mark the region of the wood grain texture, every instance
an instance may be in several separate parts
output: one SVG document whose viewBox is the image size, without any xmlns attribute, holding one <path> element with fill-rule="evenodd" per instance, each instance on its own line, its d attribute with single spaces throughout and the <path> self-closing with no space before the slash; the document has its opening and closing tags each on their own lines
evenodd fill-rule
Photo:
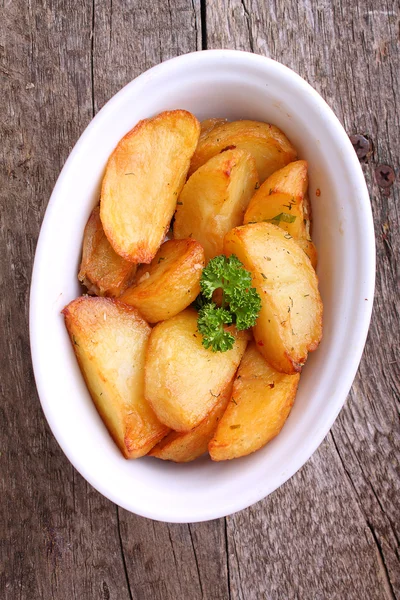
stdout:
<svg viewBox="0 0 400 600">
<path fill-rule="evenodd" d="M 0 24 L 0 74 L 2 78 L 0 203 L 0 309 L 1 321 L 0 488 L 2 495 L 0 514 L 0 597 L 7 599 L 171 599 L 250 600 L 257 599 L 346 600 L 400 598 L 399 534 L 399 307 L 398 303 L 399 209 L 400 19 L 398 2 L 371 0 L 204 0 L 134 1 L 111 0 L 82 3 L 55 0 L 3 2 Z M 49 431 L 39 405 L 30 364 L 27 315 L 29 282 L 36 240 L 50 193 L 65 159 L 90 119 L 117 90 L 145 69 L 173 56 L 203 47 L 249 49 L 287 64 L 312 84 L 331 105 L 349 133 L 362 133 L 370 139 L 374 148 L 363 168 L 371 195 L 377 241 L 377 286 L 373 319 L 364 357 L 347 403 L 327 439 L 301 471 L 274 494 L 259 504 L 226 519 L 193 525 L 175 525 L 150 522 L 118 508 L 94 491 L 69 464 Z M 391 164 L 397 175 L 396 183 L 385 193 L 377 184 L 373 172 L 379 163 Z"/>
</svg>

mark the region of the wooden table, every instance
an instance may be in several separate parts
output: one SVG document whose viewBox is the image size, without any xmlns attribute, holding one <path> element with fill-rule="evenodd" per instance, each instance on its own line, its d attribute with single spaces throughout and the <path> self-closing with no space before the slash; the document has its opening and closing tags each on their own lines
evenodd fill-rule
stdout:
<svg viewBox="0 0 400 600">
<path fill-rule="evenodd" d="M 0 338 L 1 374 L 0 436 L 1 482 L 1 560 L 0 597 L 7 600 L 24 599 L 211 600 L 308 599 L 373 600 L 400 598 L 399 538 L 400 534 L 399 453 L 399 319 L 398 312 L 400 101 L 399 3 L 374 0 L 142 0 L 77 2 L 70 0 L 16 0 L 2 3 L 1 32 L 1 156 L 0 271 L 2 334 Z M 52 188 L 71 149 L 91 118 L 117 90 L 144 70 L 168 58 L 198 49 L 223 47 L 248 50 L 277 59 L 295 70 L 316 88 L 336 112 L 349 134 L 363 134 L 371 147 L 358 146 L 372 202 L 377 244 L 377 286 L 372 323 L 364 356 L 347 403 L 324 443 L 298 474 L 267 499 L 229 518 L 193 525 L 172 525 L 143 519 L 118 508 L 90 487 L 66 459 L 48 428 L 37 397 L 30 360 L 28 332 L 28 292 L 36 240 Z M 379 165 L 389 165 L 398 178 L 391 186 L 391 171 Z"/>
</svg>

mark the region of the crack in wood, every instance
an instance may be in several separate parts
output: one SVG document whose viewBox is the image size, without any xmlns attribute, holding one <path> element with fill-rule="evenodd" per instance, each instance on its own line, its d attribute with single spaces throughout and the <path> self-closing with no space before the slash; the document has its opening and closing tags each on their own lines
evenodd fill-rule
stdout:
<svg viewBox="0 0 400 600">
<path fill-rule="evenodd" d="M 251 52 L 254 52 L 254 41 L 252 28 L 251 23 L 251 17 L 244 0 L 240 0 L 243 8 L 244 14 L 246 20 L 248 32 L 249 42 Z"/>
<path fill-rule="evenodd" d="M 198 559 L 196 551 L 192 534 L 191 527 L 190 522 L 188 525 L 189 534 L 194 555 L 197 572 L 200 588 L 202 598 L 204 598 L 204 593 L 202 583 L 199 566 Z"/>
<path fill-rule="evenodd" d="M 199 50 L 198 43 L 199 42 L 198 37 L 198 26 L 197 13 L 194 0 L 191 0 L 191 3 L 194 16 L 194 30 L 196 42 L 196 50 Z M 201 27 L 201 22 L 200 25 Z"/>
<path fill-rule="evenodd" d="M 167 527 L 169 539 L 170 542 L 173 555 L 176 572 L 179 573 L 178 564 L 177 558 L 175 552 L 174 543 L 172 539 L 170 526 L 168 523 Z M 156 536 L 156 534 L 154 524 L 153 522 L 153 530 Z"/>
<path fill-rule="evenodd" d="M 129 581 L 129 577 L 128 573 L 126 560 L 123 545 L 120 525 L 119 510 L 118 505 L 115 505 L 116 509 L 117 525 L 118 536 L 123 566 L 124 571 L 125 575 L 127 588 L 130 600 L 133 600 L 133 597 Z"/>
<path fill-rule="evenodd" d="M 230 566 L 229 547 L 228 540 L 227 521 L 227 517 L 225 517 L 224 520 L 224 525 L 225 547 L 226 556 L 227 576 L 227 582 L 228 596 L 228 600 L 231 600 L 231 581 Z"/>
<path fill-rule="evenodd" d="M 96 116 L 95 115 L 95 102 L 94 79 L 94 40 L 95 18 L 95 0 L 92 0 L 92 19 L 91 23 L 90 46 L 90 63 L 91 85 L 92 112 L 92 117 Z"/>
<path fill-rule="evenodd" d="M 202 46 L 202 50 L 207 50 L 208 48 L 207 29 L 207 0 L 200 0 L 200 4 L 201 26 L 201 34 Z"/>
<path fill-rule="evenodd" d="M 111 49 L 112 41 L 113 20 L 113 0 L 110 0 L 110 23 L 109 42 L 109 49 Z M 92 0 L 94 1 L 96 0 Z"/>
</svg>

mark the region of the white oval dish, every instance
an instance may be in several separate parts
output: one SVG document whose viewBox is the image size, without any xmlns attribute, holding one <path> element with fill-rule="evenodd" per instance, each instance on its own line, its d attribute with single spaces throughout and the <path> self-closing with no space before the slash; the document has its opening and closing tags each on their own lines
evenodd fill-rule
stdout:
<svg viewBox="0 0 400 600">
<path fill-rule="evenodd" d="M 125 87 L 110 100 L 87 127 L 68 158 L 52 194 L 42 226 L 36 252 L 30 295 L 30 332 L 32 357 L 37 387 L 44 413 L 59 444 L 75 468 L 101 493 L 125 509 L 149 518 L 171 522 L 194 522 L 222 517 L 249 506 L 265 497 L 281 485 L 303 465 L 323 440 L 343 406 L 357 370 L 367 335 L 373 302 L 375 271 L 375 247 L 372 217 L 368 193 L 360 165 L 349 139 L 337 118 L 316 91 L 293 71 L 270 59 L 238 51 L 212 50 L 180 56 L 150 69 Z M 255 454 L 231 462 L 212 463 L 206 456 L 192 463 L 180 465 L 149 458 L 127 461 L 120 454 L 97 413 L 80 373 L 64 324 L 61 309 L 80 293 L 77 276 L 84 227 L 92 208 L 98 200 L 101 180 L 107 159 L 120 138 L 141 119 L 174 108 L 188 109 L 200 119 L 209 117 L 248 118 L 273 123 L 283 130 L 298 150 L 299 157 L 308 160 L 310 171 L 310 190 L 314 219 L 313 238 L 319 253 L 318 273 L 324 306 L 324 338 L 318 350 L 311 355 L 303 372 L 295 404 L 288 420 L 279 436 Z"/>
</svg>

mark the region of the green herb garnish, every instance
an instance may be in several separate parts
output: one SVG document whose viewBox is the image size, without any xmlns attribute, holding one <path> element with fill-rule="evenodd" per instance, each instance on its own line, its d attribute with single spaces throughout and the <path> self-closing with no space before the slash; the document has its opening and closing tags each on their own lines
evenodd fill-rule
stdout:
<svg viewBox="0 0 400 600">
<path fill-rule="evenodd" d="M 224 325 L 235 323 L 238 330 L 248 329 L 254 325 L 261 307 L 261 299 L 255 288 L 251 287 L 252 280 L 251 273 L 245 269 L 239 259 L 234 254 L 227 258 L 223 254 L 210 260 L 207 266 L 203 271 L 200 282 L 201 294 L 196 303 L 199 310 L 198 329 L 203 337 L 203 344 L 206 348 L 210 348 L 214 351 L 226 351 L 233 347 L 235 339 L 231 333 L 225 330 Z M 213 292 L 218 289 L 222 289 L 222 306 L 218 307 L 212 300 Z"/>
<path fill-rule="evenodd" d="M 224 329 L 224 325 L 232 323 L 232 316 L 229 311 L 217 306 L 215 303 L 207 303 L 199 310 L 198 325 L 198 330 L 202 335 L 203 338 L 202 343 L 206 349 L 210 348 L 215 352 L 224 352 L 233 348 L 235 340 L 234 336 L 229 332 Z"/>
</svg>

